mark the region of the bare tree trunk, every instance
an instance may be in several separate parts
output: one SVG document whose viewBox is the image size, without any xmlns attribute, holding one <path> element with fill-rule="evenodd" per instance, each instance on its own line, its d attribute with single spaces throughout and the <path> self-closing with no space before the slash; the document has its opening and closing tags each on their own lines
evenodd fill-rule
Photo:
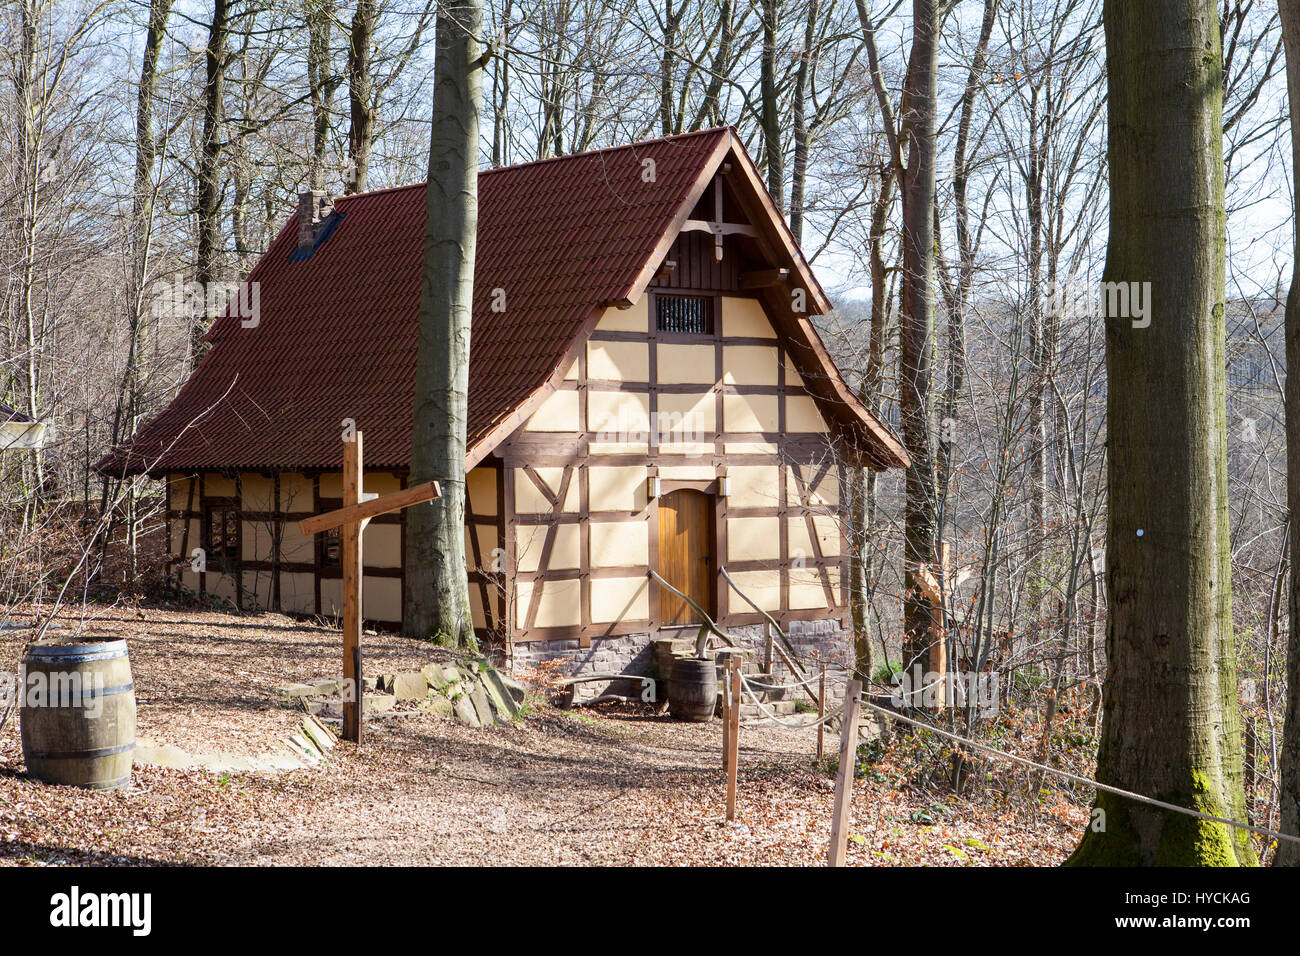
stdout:
<svg viewBox="0 0 1300 956">
<path fill-rule="evenodd" d="M 42 352 L 45 335 L 45 315 L 39 315 L 35 292 L 38 268 L 38 237 L 42 201 L 40 169 L 43 149 L 41 110 L 42 93 L 37 59 L 39 22 L 43 9 L 32 0 L 22 0 L 20 7 L 20 40 L 14 80 L 15 93 L 21 113 L 17 123 L 18 161 L 20 165 L 18 184 L 21 191 L 19 236 L 18 303 L 24 339 L 21 372 L 23 407 L 32 420 L 40 419 L 41 387 L 38 359 Z M 30 453 L 30 492 L 26 497 L 23 521 L 33 520 L 45 480 L 43 450 L 35 446 Z M 24 479 L 29 475 L 24 464 Z"/>
<path fill-rule="evenodd" d="M 937 0 L 913 0 L 913 36 L 904 94 L 907 112 L 900 118 L 909 155 L 903 181 L 903 270 L 899 391 L 900 413 L 904 444 L 912 463 L 907 472 L 904 514 L 905 595 L 904 599 L 905 671 L 925 661 L 932 639 L 930 604 L 922 595 L 918 571 L 935 560 L 936 500 L 929 417 L 932 333 L 935 307 L 935 237 L 933 213 L 936 188 L 936 110 L 939 16 Z"/>
<path fill-rule="evenodd" d="M 710 77 L 700 107 L 690 128 L 694 130 L 703 128 L 706 122 L 715 125 L 721 125 L 723 120 L 720 103 L 722 86 L 731 68 L 732 47 L 735 36 L 735 0 L 722 0 L 719 9 L 719 39 L 709 71 Z"/>
<path fill-rule="evenodd" d="M 815 58 L 814 47 L 819 6 L 818 0 L 809 0 L 807 7 L 807 17 L 799 67 L 796 72 L 793 102 L 793 160 L 789 220 L 790 228 L 797 241 L 802 242 L 804 214 L 804 199 L 809 151 L 810 132 L 806 115 L 806 101 L 811 73 Z"/>
<path fill-rule="evenodd" d="M 112 445 L 117 447 L 134 433 L 144 412 L 144 384 L 142 369 L 147 313 L 145 293 L 150 268 L 152 231 L 155 201 L 153 177 L 158 151 L 153 131 L 153 104 L 157 83 L 159 57 L 173 0 L 151 0 L 137 95 L 137 132 L 131 227 L 130 273 L 127 303 L 128 344 L 125 368 L 119 389 L 113 424 Z M 128 564 L 125 584 L 132 585 L 136 576 L 138 509 L 139 499 L 137 478 L 127 478 L 128 488 L 125 498 L 127 530 Z M 109 491 L 105 481 L 101 512 L 106 509 Z M 112 493 L 115 498 L 121 489 L 114 488 Z"/>
<path fill-rule="evenodd" d="M 368 188 L 368 171 L 373 138 L 371 48 L 374 41 L 376 14 L 375 0 L 359 0 L 351 25 L 347 66 L 349 89 L 349 112 L 350 116 L 349 145 L 350 176 L 348 182 L 348 192 L 365 192 Z"/>
<path fill-rule="evenodd" d="M 760 84 L 761 120 L 764 148 L 763 152 L 767 176 L 767 188 L 777 208 L 781 209 L 784 205 L 784 164 L 781 121 L 779 109 L 776 71 L 778 16 L 778 0 L 761 0 L 763 45 L 760 63 Z"/>
<path fill-rule="evenodd" d="M 332 0 L 306 0 L 304 9 L 308 35 L 307 76 L 312 113 L 313 127 L 312 152 L 310 157 L 309 180 L 311 190 L 324 189 L 326 185 L 325 171 L 334 87 L 336 83 L 332 77 L 330 57 L 330 44 L 334 11 Z"/>
<path fill-rule="evenodd" d="M 988 48 L 1000 0 L 985 0 L 982 24 L 961 102 L 953 162 L 953 197 L 958 255 L 956 283 L 949 280 L 943 262 L 939 263 L 948 324 L 948 353 L 946 383 L 942 403 L 940 437 L 936 467 L 937 487 L 937 538 L 943 536 L 948 500 L 953 480 L 952 467 L 958 398 L 965 384 L 966 366 L 965 313 L 975 274 L 978 239 L 971 229 L 969 191 L 972 164 L 970 136 L 977 96 L 983 85 Z"/>
<path fill-rule="evenodd" d="M 196 278 L 205 290 L 217 279 L 221 243 L 220 224 L 220 159 L 223 151 L 222 136 L 224 125 L 224 87 L 226 51 L 229 34 L 229 0 L 213 0 L 213 12 L 209 27 L 205 60 L 206 69 L 201 148 L 197 172 L 197 208 L 198 234 L 196 264 Z M 193 364 L 197 364 L 207 348 L 203 338 L 213 317 L 206 314 L 194 324 L 191 341 L 191 356 Z M 205 295 L 205 299 L 212 301 L 215 297 Z"/>
<path fill-rule="evenodd" d="M 1300 836 L 1300 574 L 1293 559 L 1290 585 L 1287 675 L 1287 696 L 1280 761 L 1280 828 L 1283 833 Z M 1289 530 L 1291 555 L 1300 557 L 1300 219 L 1294 222 L 1293 274 L 1285 311 L 1285 329 L 1287 370 L 1285 393 L 1287 454 L 1287 501 L 1290 514 Z M 1291 121 L 1293 175 L 1296 183 L 1300 183 L 1300 101 L 1300 0 L 1279 0 L 1283 34 L 1286 50 L 1286 69 Z M 1300 845 L 1280 840 L 1273 865 L 1300 866 Z"/>
<path fill-rule="evenodd" d="M 672 0 L 664 0 L 664 42 L 660 62 L 660 123 L 662 134 L 666 136 L 680 131 L 681 117 L 674 117 L 674 68 L 676 60 L 676 48 L 682 19 L 688 8 L 689 0 L 684 0 L 678 8 L 674 9 Z"/>
<path fill-rule="evenodd" d="M 1050 81 L 1050 60 L 1040 73 L 1040 81 L 1030 91 L 1027 123 L 1028 157 L 1024 187 L 1029 230 L 1029 293 L 1027 302 L 1031 372 L 1028 442 L 1030 480 L 1028 529 L 1031 554 L 1028 570 L 1028 645 L 1033 646 L 1043 638 L 1048 567 L 1045 553 L 1048 520 L 1046 379 L 1047 357 L 1044 323 L 1045 319 L 1043 274 L 1045 229 L 1044 220 L 1044 166 L 1051 116 L 1042 116 L 1042 90 Z"/>
<path fill-rule="evenodd" d="M 434 638 L 449 645 L 477 647 L 470 610 L 464 536 L 467 397 L 477 220 L 477 170 L 482 67 L 479 37 L 483 20 L 482 0 L 463 0 L 439 8 L 436 27 L 437 46 L 427 195 L 424 264 L 420 309 L 411 464 L 411 482 L 441 481 L 442 497 L 407 510 L 404 627 L 409 635 Z"/>
<path fill-rule="evenodd" d="M 875 470 L 854 468 L 849 475 L 850 512 L 849 521 L 849 592 L 856 676 L 865 682 L 872 680 L 876 661 L 870 631 L 871 573 L 872 556 L 869 547 L 869 536 L 874 525 L 877 476 Z M 883 372 L 885 321 L 887 309 L 886 269 L 883 246 L 893 194 L 895 171 L 892 163 L 881 167 L 879 192 L 873 204 L 869 240 L 869 256 L 872 291 L 868 364 L 862 387 L 861 398 L 874 414 L 879 414 Z"/>
<path fill-rule="evenodd" d="M 509 105 L 510 73 L 510 57 L 509 50 L 512 3 L 507 0 L 501 12 L 500 52 L 494 59 L 493 106 L 493 132 L 491 165 L 495 168 L 507 163 L 507 141 L 508 137 L 507 112 Z"/>
<path fill-rule="evenodd" d="M 1118 314 L 1106 319 L 1109 530 L 1106 561 L 1109 610 L 1104 713 L 1096 779 L 1215 816 L 1246 822 L 1239 709 L 1233 647 L 1227 493 L 1224 323 L 1226 224 L 1222 146 L 1222 68 L 1218 15 L 1211 0 L 1106 0 L 1104 8 L 1109 90 L 1110 229 L 1104 281 L 1150 284 L 1149 323 Z M 1068 862 L 1073 865 L 1253 865 L 1256 858 L 1246 832 L 1101 793 L 1096 798 L 1105 828 L 1090 828 Z"/>
</svg>

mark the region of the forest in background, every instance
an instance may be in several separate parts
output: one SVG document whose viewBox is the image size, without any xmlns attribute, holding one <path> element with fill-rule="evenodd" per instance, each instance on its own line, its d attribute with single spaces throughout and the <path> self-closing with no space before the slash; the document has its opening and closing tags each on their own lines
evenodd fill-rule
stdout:
<svg viewBox="0 0 1300 956">
<path fill-rule="evenodd" d="M 919 409 L 904 409 L 903 283 L 903 186 L 894 160 L 912 38 L 911 4 L 764 0 L 493 3 L 486 4 L 482 165 L 522 162 L 721 124 L 735 124 L 838 308 L 822 332 L 855 388 L 900 432 L 910 413 L 931 449 L 933 540 L 948 547 L 955 584 L 946 614 L 955 661 L 996 670 L 1044 715 L 1039 756 L 1050 756 L 1058 701 L 1083 709 L 1096 729 L 1105 670 L 1106 382 L 1103 327 L 1087 309 L 1060 308 L 1060 292 L 1099 283 L 1107 242 L 1106 63 L 1100 0 L 970 0 L 944 6 L 937 38 L 934 322 L 924 344 L 931 376 Z M 200 355 L 212 302 L 195 309 L 158 293 L 179 283 L 238 284 L 289 216 L 299 190 L 359 191 L 423 180 L 427 155 L 436 5 L 416 3 L 91 2 L 17 0 L 1 3 L 0 106 L 11 121 L 0 128 L 0 258 L 7 276 L 0 307 L 0 403 L 53 427 L 48 448 L 0 457 L 0 596 L 5 607 L 67 594 L 130 597 L 156 588 L 159 487 L 146 481 L 102 481 L 89 466 L 169 401 Z M 1233 620 L 1257 823 L 1277 827 L 1278 754 L 1289 625 L 1282 307 L 1292 266 L 1289 129 L 1281 27 L 1272 4 L 1221 2 L 1228 255 L 1228 434 Z M 905 476 L 863 475 L 849 532 L 860 552 L 858 655 L 883 682 L 904 657 Z M 978 732 L 977 714 L 952 718 Z"/>
</svg>

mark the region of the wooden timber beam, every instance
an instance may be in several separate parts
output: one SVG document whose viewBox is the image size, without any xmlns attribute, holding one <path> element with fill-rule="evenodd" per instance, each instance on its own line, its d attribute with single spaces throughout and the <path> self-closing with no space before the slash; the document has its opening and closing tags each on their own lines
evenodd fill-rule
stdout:
<svg viewBox="0 0 1300 956">
<path fill-rule="evenodd" d="M 775 268 L 771 269 L 741 273 L 739 280 L 741 290 L 753 290 L 778 285 L 789 280 L 790 272 L 789 268 Z"/>
<path fill-rule="evenodd" d="M 721 222 L 713 222 L 704 220 L 688 219 L 683 225 L 681 232 L 698 231 L 711 233 L 718 237 L 729 235 L 743 235 L 749 237 L 758 238 L 759 233 L 757 228 L 748 224 Z"/>
</svg>

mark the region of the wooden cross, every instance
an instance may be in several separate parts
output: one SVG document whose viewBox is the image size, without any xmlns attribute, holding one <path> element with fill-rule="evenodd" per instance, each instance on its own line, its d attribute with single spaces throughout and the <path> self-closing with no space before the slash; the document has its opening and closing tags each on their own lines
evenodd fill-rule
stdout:
<svg viewBox="0 0 1300 956">
<path fill-rule="evenodd" d="M 362 433 L 356 430 L 351 441 L 345 439 L 343 445 L 343 508 L 299 521 L 300 532 L 307 537 L 340 527 L 343 601 L 343 663 L 344 677 L 343 738 L 357 744 L 361 743 L 362 694 L 360 656 L 363 569 L 362 548 L 362 533 L 370 518 L 402 509 L 441 496 L 438 482 L 428 482 L 382 496 L 366 496 L 363 491 L 363 466 Z"/>
</svg>

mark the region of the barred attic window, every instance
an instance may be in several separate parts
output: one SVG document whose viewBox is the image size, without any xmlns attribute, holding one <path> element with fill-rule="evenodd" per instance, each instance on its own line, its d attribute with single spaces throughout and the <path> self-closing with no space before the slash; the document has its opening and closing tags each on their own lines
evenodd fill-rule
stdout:
<svg viewBox="0 0 1300 956">
<path fill-rule="evenodd" d="M 656 329 L 660 332 L 712 335 L 714 331 L 713 301 L 711 297 L 666 296 L 659 295 L 655 297 L 656 309 Z"/>
</svg>

